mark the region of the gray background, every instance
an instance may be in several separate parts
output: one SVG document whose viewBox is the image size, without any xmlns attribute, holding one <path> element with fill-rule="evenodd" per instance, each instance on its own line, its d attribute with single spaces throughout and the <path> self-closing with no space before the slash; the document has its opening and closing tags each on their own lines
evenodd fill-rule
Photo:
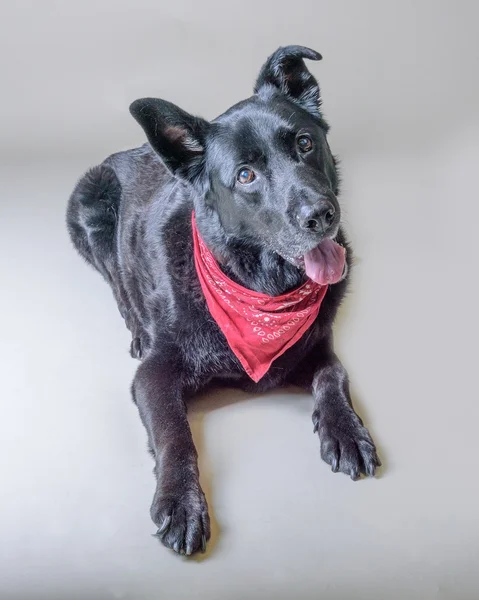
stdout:
<svg viewBox="0 0 479 600">
<path fill-rule="evenodd" d="M 473 1 L 334 1 L 268 2 L 54 1 L 3 2 L 0 26 L 1 98 L 0 246 L 1 394 L 0 598 L 187 598 L 462 599 L 479 597 L 479 535 L 477 357 L 477 252 L 474 247 L 478 216 L 477 179 L 479 151 L 478 4 Z M 258 398 L 227 392 L 201 399 L 190 416 L 214 524 L 213 539 L 206 557 L 187 561 L 162 548 L 149 534 L 154 531 L 148 512 L 154 485 L 144 432 L 128 392 L 136 365 L 127 354 L 129 339 L 106 284 L 73 253 L 64 230 L 64 211 L 69 192 L 83 171 L 112 152 L 143 143 L 143 135 L 127 111 L 134 98 L 155 94 L 210 119 L 251 92 L 253 80 L 266 56 L 279 45 L 306 44 L 323 53 L 324 61 L 309 65 L 321 83 L 333 150 L 343 157 L 343 211 L 358 259 L 351 291 L 336 326 L 336 346 L 350 373 L 356 405 L 378 441 L 384 465 L 379 478 L 355 483 L 331 472 L 319 457 L 319 443 L 311 431 L 311 398 L 286 390 Z"/>
</svg>

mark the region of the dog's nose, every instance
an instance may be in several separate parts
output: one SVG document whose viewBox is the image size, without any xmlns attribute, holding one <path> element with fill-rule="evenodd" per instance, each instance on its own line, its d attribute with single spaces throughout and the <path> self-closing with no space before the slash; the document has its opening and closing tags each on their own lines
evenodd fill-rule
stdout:
<svg viewBox="0 0 479 600">
<path fill-rule="evenodd" d="M 314 205 L 306 205 L 301 208 L 298 218 L 301 228 L 316 233 L 326 231 L 331 226 L 334 221 L 336 212 L 332 203 L 326 199 Z"/>
</svg>

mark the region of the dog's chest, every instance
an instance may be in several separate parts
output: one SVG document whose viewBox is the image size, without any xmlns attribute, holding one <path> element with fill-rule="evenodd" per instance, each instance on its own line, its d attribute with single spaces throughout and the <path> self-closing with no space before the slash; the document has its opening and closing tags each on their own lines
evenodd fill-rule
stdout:
<svg viewBox="0 0 479 600">
<path fill-rule="evenodd" d="M 289 349 L 274 361 L 265 375 L 256 383 L 248 376 L 240 361 L 231 348 L 226 337 L 210 313 L 198 281 L 194 281 L 190 288 L 188 297 L 184 299 L 185 304 L 179 313 L 184 312 L 184 317 L 176 321 L 176 344 L 181 348 L 185 372 L 191 382 L 191 387 L 201 387 L 204 383 L 215 379 L 225 382 L 235 382 L 236 386 L 246 390 L 268 390 L 285 382 L 290 374 L 303 359 L 317 340 L 318 334 L 318 324 L 314 323 L 308 331 Z"/>
</svg>

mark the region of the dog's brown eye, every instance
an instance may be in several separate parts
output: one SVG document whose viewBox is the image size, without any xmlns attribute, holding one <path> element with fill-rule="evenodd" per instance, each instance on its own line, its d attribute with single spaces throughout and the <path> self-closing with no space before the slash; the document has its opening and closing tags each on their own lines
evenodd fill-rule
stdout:
<svg viewBox="0 0 479 600">
<path fill-rule="evenodd" d="M 247 168 L 243 168 L 238 172 L 237 179 L 239 183 L 243 184 L 247 184 L 252 182 L 255 178 L 255 174 L 252 170 Z"/>
<path fill-rule="evenodd" d="M 310 137 L 306 135 L 302 135 L 298 137 L 297 142 L 299 148 L 301 152 L 305 153 L 311 151 L 313 147 L 313 143 Z"/>
</svg>

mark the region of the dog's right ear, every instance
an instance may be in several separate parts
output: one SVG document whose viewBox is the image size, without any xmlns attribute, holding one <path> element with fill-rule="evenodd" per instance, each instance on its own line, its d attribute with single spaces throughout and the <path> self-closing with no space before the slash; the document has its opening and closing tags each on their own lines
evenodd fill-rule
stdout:
<svg viewBox="0 0 479 600">
<path fill-rule="evenodd" d="M 191 115 L 170 102 L 153 98 L 145 98 L 134 101 L 130 106 L 130 112 L 143 129 L 150 144 L 173 174 L 192 181 L 200 174 L 203 163 L 205 138 L 210 124 L 205 120 Z"/>
</svg>

